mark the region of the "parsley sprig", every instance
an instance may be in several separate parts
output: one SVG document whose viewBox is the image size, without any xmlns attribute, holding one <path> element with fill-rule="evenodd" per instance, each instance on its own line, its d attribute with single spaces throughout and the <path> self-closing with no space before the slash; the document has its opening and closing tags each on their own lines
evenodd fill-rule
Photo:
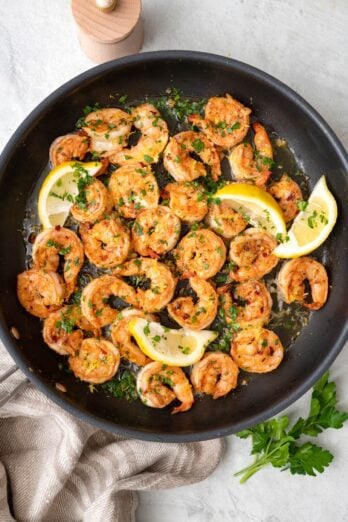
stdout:
<svg viewBox="0 0 348 522">
<path fill-rule="evenodd" d="M 251 454 L 255 455 L 255 460 L 253 464 L 237 472 L 234 476 L 241 476 L 240 482 L 243 483 L 269 463 L 275 468 L 289 469 L 292 474 L 298 474 L 316 476 L 317 472 L 321 474 L 333 459 L 333 455 L 325 449 L 310 442 L 300 444 L 296 442 L 302 435 L 315 437 L 325 429 L 330 428 L 340 429 L 348 418 L 348 413 L 337 410 L 336 386 L 334 382 L 329 382 L 329 372 L 326 372 L 316 384 L 313 389 L 309 414 L 307 419 L 299 418 L 292 428 L 288 429 L 289 423 L 289 416 L 283 416 L 261 423 L 251 428 L 242 431 L 237 434 L 240 438 L 252 437 L 252 447 Z"/>
</svg>

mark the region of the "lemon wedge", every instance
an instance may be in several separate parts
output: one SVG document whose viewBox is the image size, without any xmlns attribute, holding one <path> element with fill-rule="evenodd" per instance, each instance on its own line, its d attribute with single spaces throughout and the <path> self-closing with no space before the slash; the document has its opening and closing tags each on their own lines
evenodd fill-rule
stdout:
<svg viewBox="0 0 348 522">
<path fill-rule="evenodd" d="M 337 220 L 337 204 L 335 198 L 329 190 L 326 183 L 325 176 L 322 176 L 315 186 L 307 202 L 302 202 L 302 206 L 303 210 L 298 214 L 288 232 L 286 241 L 275 248 L 274 254 L 281 258 L 293 258 L 306 255 L 318 248 L 327 238 L 331 232 Z"/>
<path fill-rule="evenodd" d="M 51 170 L 45 179 L 40 189 L 38 201 L 38 212 L 40 221 L 44 228 L 51 228 L 58 225 L 63 226 L 67 218 L 75 198 L 78 194 L 78 180 L 87 176 L 94 176 L 100 169 L 102 164 L 96 161 L 85 163 L 73 161 L 71 162 L 64 162 Z"/>
<path fill-rule="evenodd" d="M 275 199 L 266 191 L 256 186 L 244 183 L 235 182 L 225 186 L 214 195 L 222 201 L 228 201 L 232 208 L 242 215 L 251 225 L 262 229 L 279 238 L 285 238 L 286 234 L 286 226 L 282 211 Z"/>
<path fill-rule="evenodd" d="M 171 366 L 189 366 L 200 360 L 203 356 L 206 348 L 211 342 L 215 340 L 218 334 L 208 330 L 194 331 L 187 329 L 169 329 L 156 322 L 152 322 L 142 318 L 133 318 L 128 324 L 129 331 L 136 341 L 142 351 L 151 359 Z"/>
</svg>

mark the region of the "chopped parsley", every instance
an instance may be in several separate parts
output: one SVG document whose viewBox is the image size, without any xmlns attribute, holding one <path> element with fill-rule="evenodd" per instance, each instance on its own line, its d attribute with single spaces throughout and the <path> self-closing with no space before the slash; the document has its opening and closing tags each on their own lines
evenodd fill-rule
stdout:
<svg viewBox="0 0 348 522">
<path fill-rule="evenodd" d="M 116 376 L 111 380 L 100 385 L 100 388 L 112 396 L 116 398 L 123 398 L 128 401 L 132 401 L 138 399 L 138 395 L 136 387 L 136 378 L 133 372 L 127 369 L 119 371 Z"/>
<path fill-rule="evenodd" d="M 69 311 L 65 313 L 61 312 L 61 319 L 56 322 L 56 328 L 59 329 L 63 330 L 65 333 L 70 334 L 73 332 L 74 327 L 76 323 L 74 319 L 70 316 L 70 312 Z"/>
<path fill-rule="evenodd" d="M 201 153 L 204 149 L 204 143 L 198 138 L 192 142 L 192 146 L 197 154 Z"/>
<path fill-rule="evenodd" d="M 304 201 L 302 200 L 297 202 L 297 206 L 300 211 L 305 211 L 308 205 L 308 201 Z"/>
<path fill-rule="evenodd" d="M 144 327 L 143 331 L 146 336 L 148 336 L 150 334 L 150 330 L 149 323 L 146 323 L 148 324 Z"/>
</svg>

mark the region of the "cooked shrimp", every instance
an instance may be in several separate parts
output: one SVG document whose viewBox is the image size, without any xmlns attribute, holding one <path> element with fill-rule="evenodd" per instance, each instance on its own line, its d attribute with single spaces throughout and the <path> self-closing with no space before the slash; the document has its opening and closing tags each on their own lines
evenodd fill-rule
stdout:
<svg viewBox="0 0 348 522">
<path fill-rule="evenodd" d="M 56 228 L 43 230 L 37 237 L 33 246 L 33 255 L 34 267 L 40 269 L 47 271 L 57 271 L 59 267 L 60 256 L 64 257 L 64 266 L 63 275 L 66 285 L 66 294 L 65 298 L 69 298 L 75 288 L 78 275 L 84 260 L 84 252 L 82 242 L 73 231 L 59 226 L 54 227 Z"/>
<path fill-rule="evenodd" d="M 190 378 L 196 392 L 208 394 L 213 396 L 213 399 L 217 399 L 229 393 L 232 389 L 236 388 L 238 379 L 239 369 L 230 356 L 221 352 L 211 352 L 206 354 L 200 361 L 193 365 Z"/>
<path fill-rule="evenodd" d="M 66 134 L 68 135 L 61 136 L 55 139 L 51 145 L 49 151 L 49 156 L 52 167 L 55 167 L 59 165 L 64 162 L 70 161 L 74 159 L 83 160 L 89 149 L 89 139 L 87 136 L 78 134 Z"/>
<path fill-rule="evenodd" d="M 278 336 L 273 331 L 262 328 L 250 328 L 237 333 L 233 339 L 231 347 L 231 354 L 234 361 L 240 369 L 253 373 L 264 373 L 272 371 L 276 369 L 282 361 L 284 356 L 284 349 Z"/>
<path fill-rule="evenodd" d="M 130 232 L 115 215 L 108 218 L 104 219 L 93 225 L 86 223 L 82 223 L 79 230 L 84 246 L 86 255 L 89 260 L 98 267 L 105 269 L 112 268 L 124 262 L 127 258 L 130 251 Z"/>
<path fill-rule="evenodd" d="M 251 280 L 238 284 L 235 289 L 233 296 L 236 302 L 234 302 L 229 292 L 223 293 L 223 308 L 225 311 L 225 316 L 227 323 L 234 321 L 234 315 L 237 313 L 236 321 L 240 328 L 245 328 L 262 326 L 268 322 L 270 318 L 272 306 L 272 298 L 266 286 L 261 281 Z M 238 300 L 244 301 L 244 305 L 238 305 Z"/>
<path fill-rule="evenodd" d="M 271 195 L 277 200 L 280 207 L 283 212 L 284 218 L 287 223 L 293 220 L 299 212 L 298 203 L 299 201 L 303 200 L 302 192 L 298 184 L 291 178 L 286 174 L 284 174 L 279 181 L 273 184 L 268 190 Z"/>
<path fill-rule="evenodd" d="M 84 131 L 90 136 L 90 150 L 104 156 L 108 156 L 120 150 L 127 145 L 132 123 L 132 118 L 129 114 L 122 110 L 117 108 L 104 108 L 89 113 L 85 118 L 85 122 Z"/>
<path fill-rule="evenodd" d="M 278 264 L 278 258 L 272 253 L 277 245 L 276 239 L 265 231 L 255 228 L 250 228 L 243 232 L 243 234 L 234 238 L 230 244 L 230 260 L 237 266 L 236 270 L 231 270 L 230 275 L 231 279 L 241 282 L 251 279 L 259 279 L 272 270 Z"/>
<path fill-rule="evenodd" d="M 70 305 L 64 307 L 57 311 L 50 314 L 44 321 L 43 334 L 44 341 L 48 346 L 61 355 L 74 355 L 78 350 L 88 331 L 96 337 L 100 337 L 100 330 L 95 328 L 82 314 L 79 306 L 74 305 Z"/>
<path fill-rule="evenodd" d="M 119 297 L 130 304 L 135 301 L 135 292 L 133 288 L 125 282 L 115 276 L 105 275 L 91 281 L 82 291 L 81 304 L 81 309 L 83 314 L 86 318 L 96 329 L 113 323 L 117 317 L 118 311 L 109 305 L 108 301 L 111 296 Z"/>
<path fill-rule="evenodd" d="M 196 276 L 204 279 L 208 279 L 214 276 L 222 267 L 226 259 L 226 248 L 224 243 L 221 238 L 208 229 L 200 229 L 202 230 L 192 231 L 182 238 L 175 250 L 175 257 L 178 268 L 183 273 L 183 277 L 189 277 Z"/>
<path fill-rule="evenodd" d="M 50 271 L 46 271 L 35 269 L 30 269 L 22 273 L 17 276 L 17 296 L 22 306 L 31 314 L 42 319 L 48 317 L 50 313 L 57 310 L 62 306 L 66 290 L 65 285 L 62 279 L 57 273 Z"/>
<path fill-rule="evenodd" d="M 110 342 L 104 339 L 89 338 L 82 341 L 78 354 L 68 358 L 69 364 L 75 376 L 83 381 L 95 384 L 101 384 L 111 379 L 116 373 L 118 369 L 120 361 L 120 357 L 119 350 Z"/>
<path fill-rule="evenodd" d="M 243 105 L 238 101 L 228 94 L 224 97 L 213 97 L 209 99 L 205 108 L 205 116 L 202 118 L 196 115 L 189 116 L 189 121 L 194 125 L 200 127 L 207 136 L 211 142 L 226 149 L 231 148 L 242 141 L 246 135 L 249 128 L 249 117 L 251 110 Z"/>
<path fill-rule="evenodd" d="M 218 234 L 227 239 L 234 237 L 242 232 L 246 228 L 247 224 L 243 217 L 230 206 L 227 201 L 213 201 L 210 205 L 206 221 L 210 227 Z"/>
<path fill-rule="evenodd" d="M 150 360 L 141 350 L 133 340 L 128 328 L 129 323 L 132 318 L 143 318 L 149 321 L 155 321 L 157 320 L 155 316 L 151 314 L 146 314 L 140 310 L 134 309 L 126 309 L 119 313 L 116 320 L 111 326 L 111 332 L 110 330 L 112 341 L 119 350 L 122 357 L 139 366 L 143 366 L 150 362 Z"/>
<path fill-rule="evenodd" d="M 171 175 L 177 181 L 192 181 L 202 176 L 206 176 L 209 172 L 214 180 L 217 180 L 221 174 L 220 158 L 213 144 L 207 138 L 204 134 L 191 131 L 184 131 L 172 137 L 164 151 L 163 160 L 164 166 Z M 199 157 L 201 161 L 198 161 L 189 155 L 195 152 Z"/>
<path fill-rule="evenodd" d="M 309 257 L 301 257 L 285 262 L 278 274 L 278 288 L 285 302 L 289 303 L 296 301 L 300 303 L 311 310 L 318 310 L 325 304 L 328 294 L 328 277 L 325 267 L 317 261 Z M 305 281 L 309 282 L 312 300 L 308 303 Z"/>
<path fill-rule="evenodd" d="M 253 128 L 255 133 L 254 138 L 255 149 L 248 143 L 244 143 L 240 144 L 233 149 L 229 157 L 231 168 L 236 180 L 241 181 L 254 183 L 258 186 L 263 186 L 266 182 L 271 174 L 271 167 L 273 163 L 273 153 L 271 144 L 265 128 L 260 123 L 254 123 Z"/>
<path fill-rule="evenodd" d="M 132 229 L 132 239 L 133 247 L 141 256 L 157 257 L 173 249 L 179 238 L 181 227 L 180 219 L 166 206 L 159 206 L 156 208 L 142 210 L 137 216 Z"/>
<path fill-rule="evenodd" d="M 139 373 L 137 379 L 137 390 L 142 401 L 147 406 L 157 408 L 163 408 L 171 403 L 173 400 L 177 399 L 182 403 L 172 410 L 172 414 L 186 411 L 190 409 L 194 401 L 191 385 L 185 374 L 181 368 L 168 366 L 158 362 L 151 362 L 144 367 Z"/>
<path fill-rule="evenodd" d="M 192 182 L 183 182 L 171 183 L 166 186 L 163 192 L 164 196 L 169 198 L 169 206 L 173 213 L 180 218 L 180 219 L 189 223 L 196 222 L 203 220 L 208 210 L 207 199 L 204 193 L 203 187 L 196 181 Z"/>
<path fill-rule="evenodd" d="M 218 296 L 213 286 L 208 282 L 197 277 L 193 277 L 189 279 L 189 281 L 191 287 L 197 295 L 198 301 L 195 303 L 192 297 L 179 297 L 171 302 L 167 307 L 169 314 L 179 325 L 195 330 L 200 330 L 209 326 L 216 317 L 218 304 Z"/>
<path fill-rule="evenodd" d="M 151 170 L 151 166 L 142 167 L 138 165 L 120 167 L 112 175 L 109 182 L 109 188 L 118 211 L 124 218 L 135 218 L 141 209 L 157 208 L 159 197 L 159 192 L 157 182 Z"/>
<path fill-rule="evenodd" d="M 71 208 L 71 213 L 76 220 L 83 223 L 92 223 L 101 219 L 111 212 L 113 205 L 112 197 L 108 190 L 100 180 L 92 179 L 90 183 L 86 187 L 84 191 L 85 196 L 85 200 L 74 204 Z"/>
<path fill-rule="evenodd" d="M 115 164 L 122 165 L 131 165 L 140 163 L 145 164 L 157 163 L 160 155 L 167 144 L 168 138 L 168 129 L 167 124 L 157 109 L 152 104 L 146 103 L 139 106 L 133 109 L 131 115 L 134 127 L 142 133 L 136 145 L 127 149 L 125 149 L 110 156 L 110 161 Z"/>
<path fill-rule="evenodd" d="M 114 274 L 127 277 L 136 276 L 139 278 L 150 279 L 150 288 L 144 290 L 139 287 L 135 290 L 131 287 L 133 293 L 129 294 L 125 300 L 131 304 L 137 309 L 141 309 L 145 312 L 155 312 L 165 307 L 171 300 L 173 296 L 176 284 L 176 280 L 168 267 L 164 264 L 153 259 L 145 258 L 138 258 L 127 262 L 114 270 Z"/>
</svg>

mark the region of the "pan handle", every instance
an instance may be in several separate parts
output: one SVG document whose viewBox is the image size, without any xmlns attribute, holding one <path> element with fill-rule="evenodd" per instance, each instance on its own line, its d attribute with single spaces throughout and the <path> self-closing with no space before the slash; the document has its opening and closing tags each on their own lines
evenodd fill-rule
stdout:
<svg viewBox="0 0 348 522">
<path fill-rule="evenodd" d="M 14 389 L 1 395 L 0 400 L 0 408 L 4 405 L 9 401 L 20 391 L 26 386 L 29 381 L 30 380 L 26 379 L 22 381 L 14 388 Z M 7 371 L 0 375 L 0 384 L 7 380 L 7 379 L 19 369 L 16 365 L 12 365 Z"/>
</svg>

